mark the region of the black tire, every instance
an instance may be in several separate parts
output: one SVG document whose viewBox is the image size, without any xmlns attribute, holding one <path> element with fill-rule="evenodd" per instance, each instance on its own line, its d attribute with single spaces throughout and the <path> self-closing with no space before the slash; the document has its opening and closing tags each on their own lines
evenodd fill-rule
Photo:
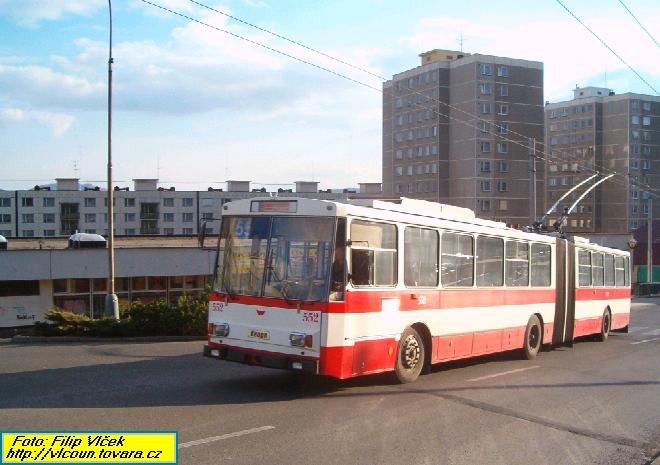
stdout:
<svg viewBox="0 0 660 465">
<path fill-rule="evenodd" d="M 611 315 L 609 310 L 605 310 L 603 314 L 601 325 L 601 330 L 596 339 L 603 342 L 607 340 L 611 330 Z"/>
<path fill-rule="evenodd" d="M 404 331 L 399 342 L 397 352 L 397 357 L 395 371 L 397 378 L 401 383 L 410 383 L 415 381 L 419 376 L 425 364 L 425 348 L 423 339 L 419 333 L 412 327 L 407 327 Z"/>
<path fill-rule="evenodd" d="M 532 315 L 529 320 L 526 329 L 523 349 L 523 353 L 526 359 L 530 360 L 536 357 L 542 345 L 542 337 L 543 333 L 541 324 L 539 319 L 536 315 Z"/>
</svg>

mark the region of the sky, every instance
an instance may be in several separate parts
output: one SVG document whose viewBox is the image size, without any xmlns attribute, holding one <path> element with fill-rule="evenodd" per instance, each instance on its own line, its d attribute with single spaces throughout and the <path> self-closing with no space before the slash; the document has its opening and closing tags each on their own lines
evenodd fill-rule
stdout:
<svg viewBox="0 0 660 465">
<path fill-rule="evenodd" d="M 419 65 L 419 53 L 436 48 L 459 50 L 462 35 L 464 52 L 519 58 L 544 62 L 544 101 L 570 100 L 574 86 L 607 86 L 618 93 L 633 92 L 654 95 L 653 91 L 553 0 L 435 1 L 338 0 L 325 2 L 282 0 L 199 0 L 212 10 L 190 0 L 148 0 L 206 24 L 176 15 L 139 0 L 113 0 L 113 177 L 120 186 L 132 185 L 133 178 L 160 178 L 162 186 L 190 190 L 223 187 L 226 180 L 249 180 L 270 190 L 301 180 L 319 181 L 319 188 L 355 187 L 360 182 L 381 182 L 382 112 L 382 79 Z M 0 0 L 0 189 L 23 189 L 52 182 L 56 177 L 74 177 L 101 186 L 106 180 L 107 136 L 108 1 L 104 0 Z M 617 0 L 562 0 L 583 21 L 655 88 L 660 88 L 660 50 Z M 656 39 L 660 39 L 660 1 L 625 0 L 625 4 Z M 362 72 L 218 13 L 229 14 L 368 71 Z M 255 42 L 362 82 L 365 86 L 259 46 Z"/>
</svg>

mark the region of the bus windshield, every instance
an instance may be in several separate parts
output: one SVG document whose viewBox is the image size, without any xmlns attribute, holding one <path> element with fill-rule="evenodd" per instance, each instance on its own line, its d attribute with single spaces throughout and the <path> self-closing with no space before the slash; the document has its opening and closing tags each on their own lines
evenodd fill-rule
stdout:
<svg viewBox="0 0 660 465">
<path fill-rule="evenodd" d="M 215 291 L 231 295 L 236 294 L 263 297 L 280 298 L 290 301 L 318 301 L 327 299 L 329 275 L 331 270 L 332 250 L 334 231 L 334 218 L 318 217 L 236 216 L 223 219 L 218 252 L 218 265 L 215 284 Z"/>
</svg>

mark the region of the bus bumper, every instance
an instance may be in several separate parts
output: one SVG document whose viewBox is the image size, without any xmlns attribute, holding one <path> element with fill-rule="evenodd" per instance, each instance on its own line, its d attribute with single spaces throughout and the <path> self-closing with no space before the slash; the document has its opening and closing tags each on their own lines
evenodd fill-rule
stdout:
<svg viewBox="0 0 660 465">
<path fill-rule="evenodd" d="M 316 359 L 311 359 L 281 354 L 275 354 L 264 352 L 257 352 L 239 348 L 223 346 L 211 346 L 207 344 L 204 348 L 203 356 L 222 360 L 236 362 L 250 365 L 254 365 L 314 374 L 319 374 L 319 361 Z"/>
</svg>

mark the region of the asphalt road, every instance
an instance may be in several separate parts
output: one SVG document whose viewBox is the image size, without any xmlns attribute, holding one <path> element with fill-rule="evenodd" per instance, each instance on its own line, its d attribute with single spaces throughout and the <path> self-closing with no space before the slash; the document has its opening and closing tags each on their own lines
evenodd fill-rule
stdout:
<svg viewBox="0 0 660 465">
<path fill-rule="evenodd" d="M 186 465 L 232 464 L 592 464 L 660 464 L 660 299 L 644 299 L 634 303 L 630 334 L 613 334 L 607 342 L 579 341 L 574 347 L 544 351 L 533 361 L 521 360 L 514 352 L 438 366 L 411 385 L 398 385 L 391 375 L 372 376 L 343 382 L 320 379 L 299 379 L 291 373 L 212 360 L 201 357 L 202 342 L 160 343 L 108 343 L 25 345 L 0 343 L 0 429 L 87 430 L 177 430 L 179 434 L 179 463 Z"/>
</svg>

